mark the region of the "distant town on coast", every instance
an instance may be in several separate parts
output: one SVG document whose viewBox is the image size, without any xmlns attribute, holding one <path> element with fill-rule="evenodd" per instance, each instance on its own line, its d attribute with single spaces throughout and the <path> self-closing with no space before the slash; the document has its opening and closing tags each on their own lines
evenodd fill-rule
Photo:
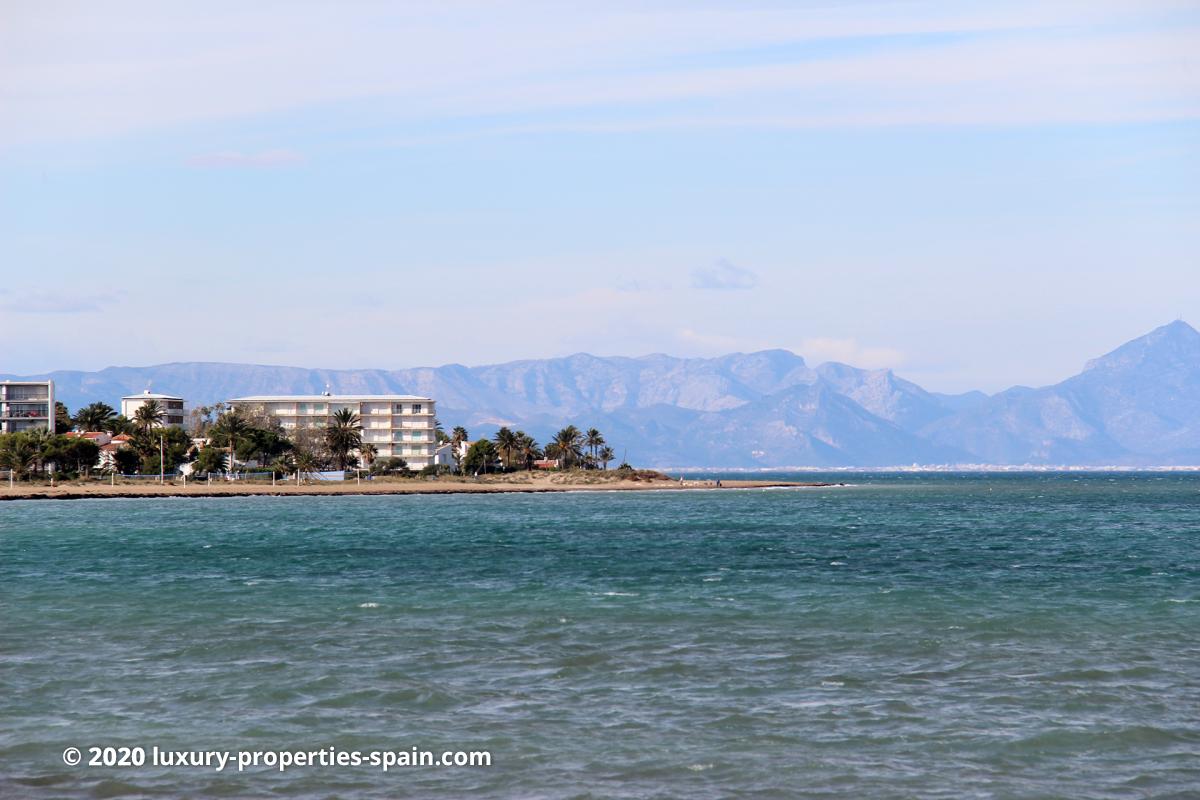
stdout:
<svg viewBox="0 0 1200 800">
<path fill-rule="evenodd" d="M 832 362 L 810 368 L 800 356 L 779 349 L 712 359 L 571 357 L 485 367 L 339 371 L 221 364 L 180 364 L 0 378 L 0 469 L 17 478 L 58 474 L 205 475 L 258 471 L 283 476 L 357 473 L 426 476 L 538 470 L 606 470 L 635 463 L 656 468 L 779 469 L 1188 467 L 1200 463 L 1200 332 L 1177 320 L 1090 362 L 1082 373 L 1053 386 L 949 395 L 928 392 L 886 370 L 864 370 Z"/>
</svg>

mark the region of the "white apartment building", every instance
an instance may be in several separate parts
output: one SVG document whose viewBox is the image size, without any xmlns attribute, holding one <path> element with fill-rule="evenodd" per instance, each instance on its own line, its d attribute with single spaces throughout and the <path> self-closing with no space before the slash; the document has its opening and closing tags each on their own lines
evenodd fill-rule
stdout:
<svg viewBox="0 0 1200 800">
<path fill-rule="evenodd" d="M 420 469 L 433 463 L 436 446 L 435 423 L 435 402 L 429 398 L 407 395 L 268 395 L 237 398 L 226 401 L 229 406 L 248 413 L 264 413 L 276 418 L 285 432 L 308 428 L 324 428 L 338 410 L 349 409 L 359 416 L 362 427 L 362 441 L 376 447 L 376 458 L 401 457 L 414 469 Z"/>
<path fill-rule="evenodd" d="M 53 381 L 13 381 L 5 380 L 0 385 L 0 433 L 10 433 L 46 427 L 51 433 L 55 433 L 55 402 Z"/>
<path fill-rule="evenodd" d="M 148 388 L 142 393 L 121 398 L 121 414 L 129 419 L 133 419 L 137 410 L 151 400 L 156 400 L 164 413 L 162 422 L 164 426 L 183 426 L 185 418 L 185 402 L 183 398 L 165 394 L 152 394 Z"/>
</svg>

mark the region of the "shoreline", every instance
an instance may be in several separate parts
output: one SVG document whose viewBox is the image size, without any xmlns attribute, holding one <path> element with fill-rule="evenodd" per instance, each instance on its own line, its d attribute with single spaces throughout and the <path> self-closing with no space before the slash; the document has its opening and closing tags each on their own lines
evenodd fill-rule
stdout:
<svg viewBox="0 0 1200 800">
<path fill-rule="evenodd" d="M 722 480 L 718 487 L 713 480 L 619 480 L 588 482 L 556 481 L 551 477 L 538 476 L 524 481 L 454 481 L 366 482 L 360 484 L 350 481 L 334 484 L 210 484 L 205 483 L 181 484 L 112 485 L 100 483 L 71 483 L 55 486 L 0 486 L 0 500 L 63 500 L 121 498 L 186 498 L 260 496 L 291 496 L 477 494 L 527 494 L 590 491 L 656 491 L 803 488 L 833 487 L 843 485 L 838 483 L 755 480 Z"/>
</svg>

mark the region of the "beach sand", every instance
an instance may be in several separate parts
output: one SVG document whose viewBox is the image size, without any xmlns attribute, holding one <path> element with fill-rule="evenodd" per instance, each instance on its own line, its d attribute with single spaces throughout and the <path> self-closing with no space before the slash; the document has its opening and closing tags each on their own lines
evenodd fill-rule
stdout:
<svg viewBox="0 0 1200 800">
<path fill-rule="evenodd" d="M 94 480 L 65 482 L 52 487 L 46 483 L 23 484 L 18 482 L 11 489 L 7 483 L 0 484 L 0 500 L 35 499 L 74 499 L 116 497 L 207 497 L 257 495 L 271 496 L 433 494 L 474 493 L 534 493 L 580 491 L 712 490 L 827 486 L 835 484 L 758 480 L 722 480 L 719 488 L 714 480 L 643 477 L 636 479 L 623 478 L 613 473 L 562 474 L 558 473 L 515 473 L 478 478 L 443 477 L 436 479 L 384 479 L 337 482 L 309 482 L 299 485 L 292 481 L 246 483 L 219 481 L 170 481 L 161 485 L 156 482 L 111 484 Z"/>
</svg>

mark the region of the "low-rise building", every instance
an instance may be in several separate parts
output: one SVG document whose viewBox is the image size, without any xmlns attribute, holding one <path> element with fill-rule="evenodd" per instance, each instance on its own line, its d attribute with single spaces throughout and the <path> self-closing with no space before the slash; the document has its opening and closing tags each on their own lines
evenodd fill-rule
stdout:
<svg viewBox="0 0 1200 800">
<path fill-rule="evenodd" d="M 88 439 L 94 442 L 101 447 L 108 444 L 112 441 L 112 434 L 102 431 L 94 431 L 80 432 L 72 431 L 65 434 L 68 438 L 79 438 Z"/>
<path fill-rule="evenodd" d="M 443 466 L 452 468 L 456 466 L 456 452 L 455 445 L 449 441 L 435 447 L 433 463 L 438 466 Z"/>
<path fill-rule="evenodd" d="M 185 400 L 180 397 L 164 394 L 151 393 L 148 388 L 142 393 L 121 398 L 121 414 L 129 419 L 133 419 L 138 409 L 151 400 L 157 401 L 164 414 L 162 421 L 164 426 L 183 426 L 185 417 Z"/>
<path fill-rule="evenodd" d="M 237 398 L 227 401 L 228 406 L 250 414 L 263 414 L 276 419 L 286 434 L 293 435 L 299 430 L 325 428 L 338 410 L 349 409 L 359 417 L 362 427 L 362 442 L 376 447 L 375 459 L 397 457 L 405 459 L 411 469 L 417 470 L 434 463 L 436 443 L 435 401 L 430 398 L 408 395 L 326 395 L 268 395 Z"/>
<path fill-rule="evenodd" d="M 48 429 L 51 433 L 55 433 L 55 402 L 53 381 L 11 381 L 7 380 L 0 384 L 0 432 L 9 433 L 42 428 Z"/>
</svg>

